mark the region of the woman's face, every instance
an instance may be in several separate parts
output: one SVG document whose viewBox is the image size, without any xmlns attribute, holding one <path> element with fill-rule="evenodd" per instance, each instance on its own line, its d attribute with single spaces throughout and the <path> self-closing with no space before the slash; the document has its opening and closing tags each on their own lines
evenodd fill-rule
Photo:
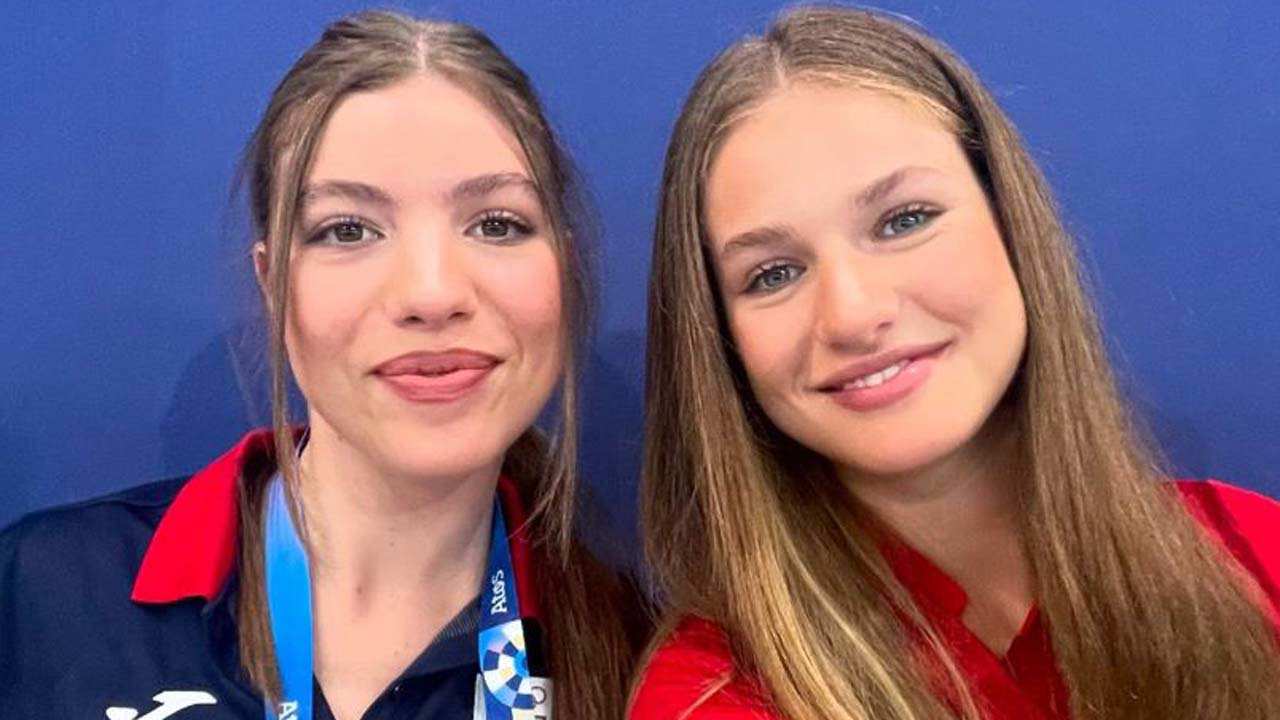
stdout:
<svg viewBox="0 0 1280 720">
<path fill-rule="evenodd" d="M 786 434 L 855 475 L 884 476 L 915 472 L 969 445 L 1006 391 L 1024 350 L 1026 327 L 1024 304 L 987 199 L 954 135 L 921 105 L 877 91 L 793 85 L 766 100 L 731 131 L 710 167 L 705 200 L 710 250 L 731 333 L 757 399 L 771 420 Z"/>
<path fill-rule="evenodd" d="M 465 473 L 497 465 L 514 439 L 532 424 L 556 384 L 561 368 L 562 315 L 558 257 L 549 223 L 515 137 L 494 115 L 462 89 L 441 78 L 422 76 L 383 89 L 349 95 L 335 109 L 322 136 L 302 196 L 290 270 L 290 296 L 286 338 L 291 367 L 308 402 L 312 426 L 322 425 L 385 472 L 419 476 Z"/>
</svg>

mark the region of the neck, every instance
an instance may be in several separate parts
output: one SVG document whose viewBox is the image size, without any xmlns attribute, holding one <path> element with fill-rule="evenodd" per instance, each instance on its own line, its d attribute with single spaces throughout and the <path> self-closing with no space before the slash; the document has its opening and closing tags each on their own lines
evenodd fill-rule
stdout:
<svg viewBox="0 0 1280 720">
<path fill-rule="evenodd" d="M 964 590 L 968 599 L 960 621 L 996 655 L 1004 655 L 1024 624 L 1034 598 L 1032 573 L 1021 536 L 1015 491 L 1019 466 L 1016 435 L 1006 412 L 997 411 L 978 435 L 961 450 L 928 467 L 893 477 L 867 477 L 850 473 L 845 480 L 857 498 L 910 545 L 929 558 Z"/>
<path fill-rule="evenodd" d="M 494 498 L 500 464 L 450 476 L 423 477 L 378 466 L 313 413 L 310 438 L 300 462 L 300 497 L 308 544 L 312 586 L 314 673 L 336 718 L 360 718 L 376 696 L 409 665 L 467 604 L 475 602 L 485 571 Z"/>
<path fill-rule="evenodd" d="M 873 515 L 964 586 L 967 579 L 981 575 L 980 568 L 999 566 L 1002 572 L 1024 578 L 1030 575 L 1021 545 L 1016 489 L 1019 467 L 1016 436 L 1007 412 L 997 410 L 976 437 L 956 452 L 925 467 L 892 476 L 875 476 L 846 469 L 839 470 L 840 477 L 853 494 Z"/>
<path fill-rule="evenodd" d="M 421 599 L 424 612 L 434 608 L 450 617 L 477 594 L 484 574 L 499 463 L 462 475 L 447 477 L 420 477 L 398 474 L 376 466 L 323 422 L 313 420 L 310 438 L 300 462 L 300 498 L 305 519 L 314 590 L 322 604 L 345 606 L 356 612 L 375 608 L 388 598 Z"/>
</svg>

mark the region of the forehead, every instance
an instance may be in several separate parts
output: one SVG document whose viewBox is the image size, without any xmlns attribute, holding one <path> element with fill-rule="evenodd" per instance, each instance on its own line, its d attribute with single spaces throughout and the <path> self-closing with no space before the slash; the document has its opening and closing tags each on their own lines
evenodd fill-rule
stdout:
<svg viewBox="0 0 1280 720">
<path fill-rule="evenodd" d="M 368 181 L 389 189 L 411 192 L 415 189 L 428 190 L 465 178 L 488 173 L 526 173 L 524 156 L 514 135 L 493 112 L 456 84 L 438 76 L 418 75 L 384 88 L 352 94 L 342 99 L 331 115 L 321 137 L 311 171 L 311 179 L 340 179 Z"/>
<path fill-rule="evenodd" d="M 722 238 L 736 227 L 786 221 L 798 210 L 812 207 L 825 198 L 842 198 L 903 167 L 931 168 L 960 177 L 969 176 L 968 162 L 955 136 L 923 101 L 907 99 L 881 90 L 799 84 L 777 92 L 737 122 L 720 147 L 707 171 L 706 202 L 713 237 Z"/>
</svg>

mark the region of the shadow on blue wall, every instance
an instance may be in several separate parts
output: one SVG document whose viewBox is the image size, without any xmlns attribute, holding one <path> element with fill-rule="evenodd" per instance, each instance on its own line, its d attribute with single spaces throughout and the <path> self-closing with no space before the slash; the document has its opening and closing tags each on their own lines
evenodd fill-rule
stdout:
<svg viewBox="0 0 1280 720">
<path fill-rule="evenodd" d="M 182 475 L 222 454 L 248 429 L 262 423 L 270 415 L 264 414 L 261 399 L 265 381 L 256 376 L 262 373 L 248 371 L 250 363 L 245 360 L 246 353 L 236 350 L 247 333 L 243 325 L 232 330 L 218 334 L 203 345 L 200 351 L 186 363 L 175 388 L 161 427 L 162 462 L 166 475 Z"/>
<path fill-rule="evenodd" d="M 582 444 L 582 474 L 587 493 L 584 504 L 589 510 L 583 519 L 583 534 L 604 559 L 622 565 L 638 561 L 637 490 L 643 443 L 644 336 L 639 330 L 601 334 L 595 341 L 583 381 Z"/>
<path fill-rule="evenodd" d="M 33 477 L 34 473 L 29 457 L 33 443 L 20 438 L 7 427 L 8 422 L 0 422 L 0 461 L 4 468 L 4 475 L 9 481 L 0 486 L 0 527 L 13 519 L 10 509 L 27 508 L 45 499 L 49 493 L 40 486 L 33 486 L 24 481 L 28 478 Z"/>
</svg>

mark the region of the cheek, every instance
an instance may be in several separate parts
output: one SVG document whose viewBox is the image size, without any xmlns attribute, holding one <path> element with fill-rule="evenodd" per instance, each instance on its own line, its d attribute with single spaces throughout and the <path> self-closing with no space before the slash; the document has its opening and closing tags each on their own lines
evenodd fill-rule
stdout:
<svg viewBox="0 0 1280 720">
<path fill-rule="evenodd" d="M 366 263 L 357 269 L 349 265 L 335 266 L 310 262 L 304 256 L 295 261 L 290 280 L 290 297 L 286 328 L 286 342 L 295 375 L 305 391 L 307 376 L 326 374 L 328 366 L 354 344 L 361 317 L 371 306 L 376 296 L 379 279 L 378 269 Z"/>
<path fill-rule="evenodd" d="M 795 384 L 797 373 L 808 355 L 807 330 L 810 326 L 800 297 L 792 297 L 775 306 L 766 308 L 745 308 L 730 310 L 728 319 L 732 336 L 749 381 L 762 403 L 768 404 L 770 395 L 784 393 Z"/>
<path fill-rule="evenodd" d="M 970 330 L 981 330 L 983 326 L 992 325 L 1007 329 L 1022 322 L 1023 309 L 1020 292 L 999 234 L 990 223 L 979 223 L 975 226 L 955 228 L 953 237 L 959 240 L 939 243 L 933 247 L 927 262 L 921 264 L 915 278 L 915 295 L 918 302 L 934 316 Z"/>
<path fill-rule="evenodd" d="M 549 360 L 554 365 L 558 365 L 562 334 L 564 329 L 562 312 L 563 307 L 559 265 L 555 252 L 549 245 L 544 244 L 530 249 L 524 257 L 503 262 L 481 262 L 478 266 L 486 291 L 527 353 Z"/>
<path fill-rule="evenodd" d="M 954 237 L 963 238 L 963 242 L 941 243 L 916 277 L 915 299 L 929 314 L 959 328 L 968 347 L 968 353 L 974 360 L 974 370 L 983 376 L 991 375 L 1006 379 L 1020 358 L 1024 347 L 1026 331 L 1025 309 L 1020 290 L 999 234 L 992 225 L 980 224 Z"/>
</svg>

